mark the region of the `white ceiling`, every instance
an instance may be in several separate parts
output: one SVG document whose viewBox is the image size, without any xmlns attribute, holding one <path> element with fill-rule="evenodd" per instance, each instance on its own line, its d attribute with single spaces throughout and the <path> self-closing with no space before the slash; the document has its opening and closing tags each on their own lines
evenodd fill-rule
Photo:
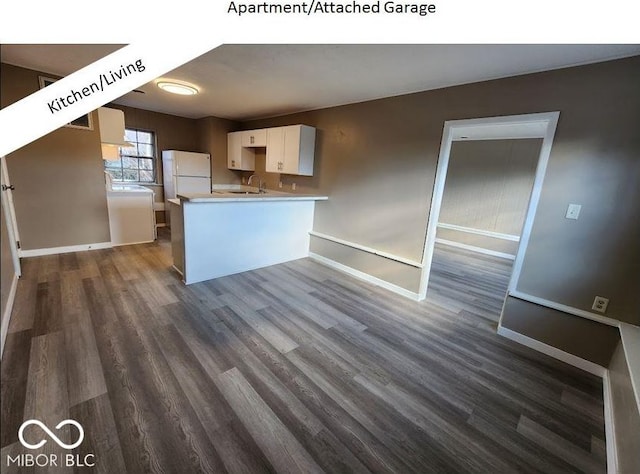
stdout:
<svg viewBox="0 0 640 474">
<path fill-rule="evenodd" d="M 242 120 L 279 115 L 468 83 L 601 61 L 640 54 L 640 45 L 223 45 L 162 76 L 195 84 L 201 91 L 197 96 L 176 96 L 162 91 L 152 83 L 141 86 L 145 94 L 130 92 L 116 101 L 120 104 L 192 118 L 212 116 Z M 6 45 L 0 49 L 3 62 L 62 76 L 69 74 L 119 48 L 121 45 Z"/>
</svg>

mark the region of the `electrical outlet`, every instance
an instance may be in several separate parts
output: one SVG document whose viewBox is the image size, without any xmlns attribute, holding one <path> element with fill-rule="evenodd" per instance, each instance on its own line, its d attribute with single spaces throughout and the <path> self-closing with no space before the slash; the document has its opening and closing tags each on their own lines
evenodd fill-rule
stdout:
<svg viewBox="0 0 640 474">
<path fill-rule="evenodd" d="M 596 296 L 594 300 L 594 302 L 592 306 L 592 309 L 601 313 L 605 313 L 609 302 L 609 299 L 600 296 Z"/>
<path fill-rule="evenodd" d="M 283 186 L 283 185 L 282 181 L 279 181 L 278 186 L 278 188 L 282 188 Z"/>
<path fill-rule="evenodd" d="M 294 190 L 295 192 L 296 188 L 296 183 L 292 183 L 292 190 Z"/>
</svg>

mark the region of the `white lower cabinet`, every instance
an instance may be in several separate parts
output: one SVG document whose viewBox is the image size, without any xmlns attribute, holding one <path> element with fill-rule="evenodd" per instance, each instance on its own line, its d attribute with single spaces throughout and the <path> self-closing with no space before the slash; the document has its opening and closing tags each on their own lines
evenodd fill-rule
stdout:
<svg viewBox="0 0 640 474">
<path fill-rule="evenodd" d="M 315 147 L 315 128 L 304 125 L 295 125 L 293 126 L 277 127 L 267 129 L 266 166 L 266 171 L 276 173 L 298 175 L 313 176 L 313 167 Z"/>
<path fill-rule="evenodd" d="M 151 242 L 156 239 L 155 218 L 153 205 L 154 201 L 154 193 L 149 190 L 137 190 L 142 186 L 113 186 L 114 190 L 107 191 L 107 200 L 111 239 L 112 246 Z M 120 190 L 117 188 L 125 188 Z"/>
</svg>

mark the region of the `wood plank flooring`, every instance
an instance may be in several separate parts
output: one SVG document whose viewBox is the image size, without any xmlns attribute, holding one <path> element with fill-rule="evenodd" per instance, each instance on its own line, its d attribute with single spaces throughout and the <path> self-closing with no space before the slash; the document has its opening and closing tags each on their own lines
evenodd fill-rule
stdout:
<svg viewBox="0 0 640 474">
<path fill-rule="evenodd" d="M 511 269 L 505 261 L 440 246 L 436 251 L 428 300 L 418 304 L 305 259 L 185 287 L 172 269 L 166 232 L 157 243 L 70 254 L 26 259 L 2 363 L 1 460 L 4 472 L 313 473 L 542 473 L 605 472 L 603 405 L 601 380 L 495 335 L 495 329 Z M 7 456 L 25 452 L 16 437 L 20 423 L 33 416 L 52 428 L 66 417 L 78 420 L 84 427 L 86 439 L 73 453 L 95 455 L 96 467 L 50 467 L 46 469 L 7 467 Z M 35 426 L 24 433 L 32 442 L 47 437 Z M 65 453 L 50 441 L 36 453 Z M 75 441 L 73 429 L 67 428 L 57 435 L 68 442 Z"/>
</svg>

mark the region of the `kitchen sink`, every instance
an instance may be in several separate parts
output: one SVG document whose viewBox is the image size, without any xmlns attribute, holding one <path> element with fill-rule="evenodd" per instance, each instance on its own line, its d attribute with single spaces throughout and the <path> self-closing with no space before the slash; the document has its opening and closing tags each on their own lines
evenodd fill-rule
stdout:
<svg viewBox="0 0 640 474">
<path fill-rule="evenodd" d="M 253 194 L 261 194 L 261 192 L 257 191 L 243 191 L 240 190 L 236 191 L 225 191 L 232 194 L 248 194 L 246 195 Z"/>
</svg>

